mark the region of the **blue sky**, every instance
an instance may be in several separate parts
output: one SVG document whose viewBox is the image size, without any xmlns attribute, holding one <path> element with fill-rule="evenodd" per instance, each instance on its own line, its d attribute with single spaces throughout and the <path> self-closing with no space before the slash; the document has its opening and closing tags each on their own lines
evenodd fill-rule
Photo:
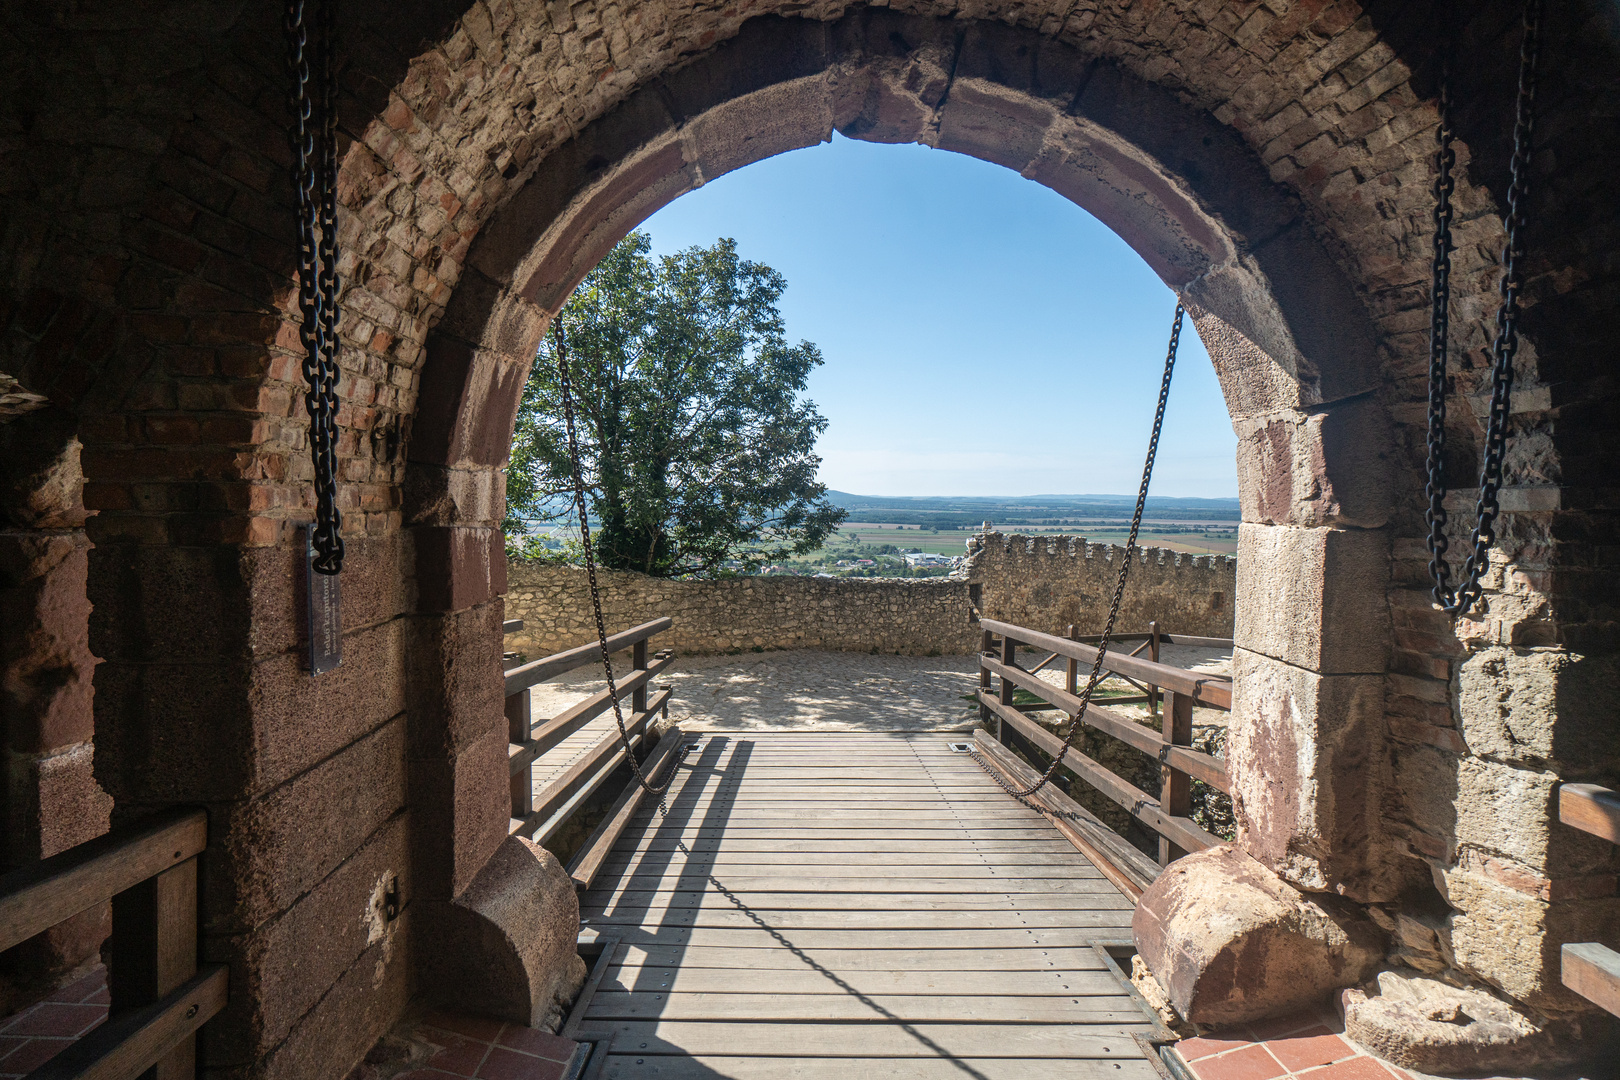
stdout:
<svg viewBox="0 0 1620 1080">
<path fill-rule="evenodd" d="M 808 339 L 820 346 L 826 363 L 811 377 L 809 394 L 830 423 L 819 444 L 822 481 L 835 489 L 870 495 L 1015 495 L 1053 493 L 1135 493 L 1147 444 L 1175 296 L 1134 252 L 1097 220 L 1053 192 L 1000 166 L 926 147 L 870 144 L 834 136 L 833 142 L 768 159 L 724 176 L 676 200 L 642 224 L 658 254 L 734 236 L 741 256 L 777 268 L 789 282 L 781 307 L 790 340 Z M 1208 356 L 1189 323 L 1184 331 L 1152 491 L 1165 496 L 1235 497 L 1235 439 Z"/>
</svg>

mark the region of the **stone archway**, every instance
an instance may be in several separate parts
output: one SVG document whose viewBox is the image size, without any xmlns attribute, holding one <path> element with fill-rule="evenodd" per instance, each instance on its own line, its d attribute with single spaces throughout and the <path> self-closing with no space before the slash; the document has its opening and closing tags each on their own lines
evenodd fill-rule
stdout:
<svg viewBox="0 0 1620 1080">
<path fill-rule="evenodd" d="M 851 3 L 713 5 L 430 1 L 405 5 L 347 4 L 341 238 L 346 254 L 342 462 L 349 537 L 347 671 L 314 681 L 297 671 L 294 526 L 307 512 L 307 472 L 286 283 L 290 266 L 278 31 L 270 9 L 214 4 L 148 19 L 91 5 L 20 20 L 5 53 L 25 86 L 3 106 L 20 138 L 0 369 L 75 416 L 83 444 L 96 698 L 96 772 L 124 820 L 176 802 L 208 804 L 213 818 L 204 949 L 234 966 L 233 1008 L 213 1029 L 212 1060 L 264 1074 L 301 1075 L 360 1051 L 398 1015 L 439 939 L 416 916 L 466 896 L 505 837 L 498 693 L 501 462 L 513 403 L 545 316 L 602 247 L 683 186 L 839 128 L 869 140 L 919 138 L 1015 167 L 1096 211 L 1188 298 L 1223 373 L 1244 475 L 1245 596 L 1265 590 L 1270 608 L 1243 607 L 1249 744 L 1235 746 L 1252 851 L 1297 885 L 1382 902 L 1431 875 L 1447 903 L 1413 905 L 1402 939 L 1422 964 L 1437 956 L 1544 1012 L 1582 1008 L 1557 980 L 1557 945 L 1614 925 L 1613 856 L 1561 833 L 1548 810 L 1556 783 L 1620 772 L 1606 724 L 1615 617 L 1605 584 L 1614 556 L 1601 542 L 1614 388 L 1588 365 L 1620 303 L 1603 251 L 1617 211 L 1604 163 L 1615 137 L 1583 119 L 1617 84 L 1613 29 L 1581 0 L 1553 4 L 1542 130 L 1558 169 L 1541 188 L 1504 537 L 1485 616 L 1453 627 L 1427 608 L 1418 480 L 1431 74 L 1426 5 L 1327 3 L 1038 4 L 991 10 L 914 0 L 903 15 Z M 1506 90 L 1511 81 L 1515 4 L 1476 4 L 1459 29 L 1464 162 L 1457 271 L 1462 347 L 1475 353 L 1488 333 Z M 377 880 L 398 873 L 407 915 L 378 941 L 358 930 Z M 295 958 L 310 926 L 341 926 L 318 955 Z M 1451 427 L 1464 457 L 1478 424 L 1459 406 Z M 109 41 L 126 66 L 99 67 Z M 1479 374 L 1463 365 L 1463 401 Z"/>
</svg>

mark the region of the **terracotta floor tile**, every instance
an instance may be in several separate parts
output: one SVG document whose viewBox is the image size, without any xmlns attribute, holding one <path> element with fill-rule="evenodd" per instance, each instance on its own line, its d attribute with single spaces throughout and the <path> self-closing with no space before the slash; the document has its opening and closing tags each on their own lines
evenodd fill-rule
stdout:
<svg viewBox="0 0 1620 1080">
<path fill-rule="evenodd" d="M 1295 1072 L 1354 1056 L 1355 1050 L 1340 1037 L 1319 1026 L 1292 1036 L 1268 1040 L 1266 1044 L 1269 1051 L 1289 1070 Z"/>
<path fill-rule="evenodd" d="M 1302 1080 L 1392 1080 L 1399 1075 L 1394 1069 L 1371 1057 L 1362 1056 L 1352 1058 L 1319 1068 L 1314 1068 L 1299 1074 Z"/>
<path fill-rule="evenodd" d="M 493 1048 L 476 1075 L 483 1080 L 560 1080 L 565 1070 L 565 1063 L 523 1054 L 498 1046 Z"/>
<path fill-rule="evenodd" d="M 1273 1080 L 1287 1072 L 1262 1046 L 1253 1045 L 1218 1056 L 1203 1058 L 1191 1067 L 1200 1080 Z"/>
<path fill-rule="evenodd" d="M 424 1069 L 415 1070 L 398 1076 L 394 1080 L 463 1080 L 458 1074 L 446 1072 L 436 1069 Z"/>
<path fill-rule="evenodd" d="M 1298 1033 L 1306 1029 L 1322 1027 L 1322 1017 L 1313 1010 L 1280 1017 L 1250 1022 L 1248 1026 L 1258 1040 L 1266 1040 Z"/>
<path fill-rule="evenodd" d="M 535 1029 L 507 1024 L 498 1040 L 497 1044 L 541 1057 L 566 1063 L 571 1059 L 578 1045 L 575 1041 Z"/>
<path fill-rule="evenodd" d="M 432 1012 L 423 1019 L 424 1024 L 488 1043 L 494 1043 L 504 1025 L 502 1021 L 481 1017 L 445 1012 Z"/>
<path fill-rule="evenodd" d="M 99 965 L 94 970 L 69 985 L 58 990 L 49 996 L 47 1000 L 70 1003 L 82 1003 L 98 991 L 105 989 L 107 973 L 105 967 Z"/>
<path fill-rule="evenodd" d="M 10 1053 L 0 1062 L 0 1075 L 12 1075 L 25 1076 L 72 1044 L 75 1040 L 64 1038 L 34 1038 Z"/>
<path fill-rule="evenodd" d="M 1184 1060 L 1189 1061 L 1227 1051 L 1251 1044 L 1254 1040 L 1245 1036 L 1222 1033 L 1217 1033 L 1210 1036 L 1200 1036 L 1179 1041 L 1174 1046 Z"/>
<path fill-rule="evenodd" d="M 428 1031 L 424 1036 L 445 1047 L 426 1062 L 428 1067 L 445 1071 L 463 1077 L 472 1077 L 490 1049 L 489 1043 L 453 1035 L 438 1035 Z"/>
<path fill-rule="evenodd" d="M 2 1030 L 9 1035 L 34 1035 L 68 1037 L 76 1037 L 104 1019 L 107 1011 L 104 1007 L 47 1001 L 36 1005 L 14 1017 Z"/>
</svg>

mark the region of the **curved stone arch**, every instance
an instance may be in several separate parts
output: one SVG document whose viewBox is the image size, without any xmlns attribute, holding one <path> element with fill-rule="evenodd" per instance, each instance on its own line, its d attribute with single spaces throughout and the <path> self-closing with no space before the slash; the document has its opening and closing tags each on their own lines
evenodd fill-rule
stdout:
<svg viewBox="0 0 1620 1080">
<path fill-rule="evenodd" d="M 1251 851 L 1301 886 L 1384 900 L 1403 887 L 1374 813 L 1384 768 L 1379 752 L 1347 756 L 1343 740 L 1376 746 L 1388 632 L 1388 477 L 1377 451 L 1388 422 L 1373 394 L 1379 383 L 1375 326 L 1345 275 L 1323 249 L 1297 200 L 1275 183 L 1243 139 L 1213 117 L 1111 62 L 1026 30 L 866 11 L 835 23 L 766 16 L 748 22 L 737 36 L 638 91 L 544 159 L 538 174 L 482 227 L 443 319 L 429 335 L 409 458 L 421 580 L 448 582 L 430 603 L 455 608 L 503 589 L 498 537 L 504 465 L 521 388 L 547 322 L 593 265 L 640 221 L 681 194 L 753 161 L 827 140 L 835 130 L 861 140 L 921 143 L 999 163 L 1062 194 L 1113 228 L 1182 296 L 1214 359 L 1235 425 L 1267 433 L 1240 481 L 1248 520 L 1295 527 L 1249 537 L 1260 566 L 1239 586 L 1240 642 L 1257 650 L 1241 683 L 1258 691 L 1240 701 L 1234 752 L 1235 793 Z M 1266 715 L 1277 695 L 1303 704 L 1289 716 Z"/>
</svg>

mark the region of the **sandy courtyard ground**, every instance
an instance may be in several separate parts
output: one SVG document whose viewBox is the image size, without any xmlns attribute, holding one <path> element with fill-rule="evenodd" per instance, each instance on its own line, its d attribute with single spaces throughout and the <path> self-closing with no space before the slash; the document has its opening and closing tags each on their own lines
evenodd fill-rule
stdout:
<svg viewBox="0 0 1620 1080">
<path fill-rule="evenodd" d="M 655 682 L 673 689 L 669 716 L 687 730 L 815 730 L 819 731 L 972 730 L 979 713 L 969 698 L 977 688 L 977 659 L 974 655 L 933 657 L 879 655 L 811 650 L 790 650 L 725 656 L 680 657 Z M 532 716 L 551 717 L 603 686 L 601 668 L 592 664 L 533 689 Z M 1166 646 L 1160 659 L 1174 666 L 1225 674 L 1230 670 L 1230 651 Z M 1063 680 L 1062 662 L 1056 662 L 1040 675 L 1060 686 Z M 1028 668 L 1038 664 L 1046 654 L 1020 651 L 1019 662 Z M 612 724 L 611 713 L 592 725 Z"/>
</svg>

